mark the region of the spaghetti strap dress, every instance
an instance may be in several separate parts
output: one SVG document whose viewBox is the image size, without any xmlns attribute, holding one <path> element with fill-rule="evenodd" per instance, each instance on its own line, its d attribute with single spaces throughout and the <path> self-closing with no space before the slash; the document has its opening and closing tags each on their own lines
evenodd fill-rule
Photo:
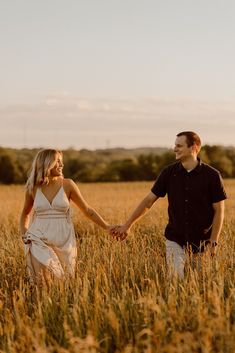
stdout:
<svg viewBox="0 0 235 353">
<path fill-rule="evenodd" d="M 25 247 L 27 265 L 31 276 L 35 275 L 31 259 L 31 255 L 41 264 L 45 266 L 55 277 L 62 278 L 68 274 L 73 276 L 74 275 L 77 252 L 76 242 L 74 228 L 71 218 L 70 205 L 69 201 L 62 185 L 56 194 L 51 203 L 48 200 L 41 189 L 42 188 L 37 188 L 33 206 L 34 212 L 32 221 L 26 233 L 26 238 L 29 242 Z"/>
</svg>

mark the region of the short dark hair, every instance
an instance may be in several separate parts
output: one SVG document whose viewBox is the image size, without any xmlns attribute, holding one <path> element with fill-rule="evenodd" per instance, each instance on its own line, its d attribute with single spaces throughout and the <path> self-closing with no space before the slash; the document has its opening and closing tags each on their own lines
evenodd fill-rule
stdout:
<svg viewBox="0 0 235 353">
<path fill-rule="evenodd" d="M 184 131 L 179 133 L 178 132 L 177 137 L 182 136 L 186 136 L 186 142 L 188 147 L 190 147 L 194 145 L 194 144 L 200 148 L 201 146 L 201 140 L 199 136 L 195 132 L 189 131 Z"/>
</svg>

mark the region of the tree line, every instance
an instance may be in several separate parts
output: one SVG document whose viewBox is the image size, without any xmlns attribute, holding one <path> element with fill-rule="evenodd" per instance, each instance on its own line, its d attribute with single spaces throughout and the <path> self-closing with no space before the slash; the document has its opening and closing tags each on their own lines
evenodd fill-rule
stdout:
<svg viewBox="0 0 235 353">
<path fill-rule="evenodd" d="M 64 176 L 80 182 L 103 182 L 108 181 L 112 182 L 123 181 L 148 181 L 155 179 L 163 167 L 175 161 L 175 157 L 173 151 L 162 148 L 146 148 L 129 150 L 123 149 L 110 149 L 93 151 L 85 150 L 76 150 L 71 148 L 63 151 L 64 161 Z M 34 157 L 39 149 L 13 149 L 0 147 L 0 183 L 5 184 L 18 184 L 25 183 Z M 224 178 L 235 178 L 235 147 L 227 147 L 216 145 L 204 145 L 200 153 L 200 157 L 204 162 L 209 164 L 220 171 Z"/>
</svg>

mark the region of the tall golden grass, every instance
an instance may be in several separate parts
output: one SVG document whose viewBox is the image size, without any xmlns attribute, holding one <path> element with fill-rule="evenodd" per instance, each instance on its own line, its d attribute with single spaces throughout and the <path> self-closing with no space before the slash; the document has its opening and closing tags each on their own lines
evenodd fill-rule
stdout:
<svg viewBox="0 0 235 353">
<path fill-rule="evenodd" d="M 78 253 L 76 278 L 63 283 L 53 283 L 49 289 L 43 288 L 42 293 L 32 292 L 26 275 L 24 253 L 18 230 L 18 221 L 24 197 L 24 188 L 20 186 L 0 186 L 1 209 L 0 221 L 0 352 L 48 352 L 52 353 L 81 352 L 109 352 L 132 353 L 146 352 L 175 353 L 231 353 L 235 352 L 235 225 L 234 217 L 235 205 L 235 180 L 229 180 L 225 183 L 229 198 L 226 203 L 226 216 L 216 258 L 212 260 L 209 256 L 204 256 L 203 265 L 199 270 L 188 270 L 184 279 L 170 278 L 165 264 L 163 231 L 167 220 L 167 200 L 159 200 L 145 217 L 135 225 L 129 237 L 121 243 L 112 240 L 110 236 L 84 218 L 79 210 L 73 209 L 73 216 L 77 238 Z M 121 223 L 151 187 L 151 183 L 108 183 L 104 184 L 83 184 L 80 188 L 85 198 L 111 223 Z"/>
</svg>

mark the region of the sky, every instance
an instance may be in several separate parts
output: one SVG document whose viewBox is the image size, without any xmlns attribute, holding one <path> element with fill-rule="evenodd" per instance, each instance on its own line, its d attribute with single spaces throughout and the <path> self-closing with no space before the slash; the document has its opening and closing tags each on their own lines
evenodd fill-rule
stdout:
<svg viewBox="0 0 235 353">
<path fill-rule="evenodd" d="M 0 64 L 1 68 L 0 89 L 0 146 L 16 147 L 101 148 L 149 146 L 173 147 L 176 133 L 185 130 L 193 130 L 199 133 L 203 143 L 229 145 L 234 145 L 235 118 L 235 2 L 231 0 L 160 0 L 12 0 L 4 1 L 0 0 Z"/>
</svg>

